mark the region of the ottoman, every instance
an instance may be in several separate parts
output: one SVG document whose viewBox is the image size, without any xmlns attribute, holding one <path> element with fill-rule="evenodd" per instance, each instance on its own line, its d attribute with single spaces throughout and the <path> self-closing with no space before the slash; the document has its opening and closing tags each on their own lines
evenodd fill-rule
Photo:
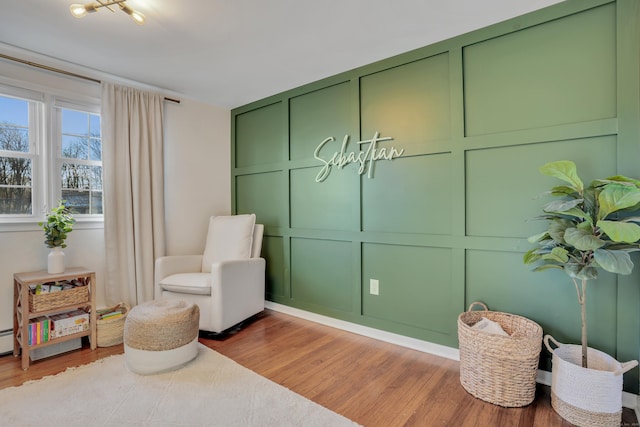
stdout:
<svg viewBox="0 0 640 427">
<path fill-rule="evenodd" d="M 123 341 L 124 341 L 125 363 L 130 371 L 144 375 L 158 373 L 179 368 L 195 358 L 198 353 L 198 341 L 199 309 L 197 305 L 183 301 L 166 299 L 150 301 L 136 306 L 130 310 L 125 321 Z"/>
</svg>

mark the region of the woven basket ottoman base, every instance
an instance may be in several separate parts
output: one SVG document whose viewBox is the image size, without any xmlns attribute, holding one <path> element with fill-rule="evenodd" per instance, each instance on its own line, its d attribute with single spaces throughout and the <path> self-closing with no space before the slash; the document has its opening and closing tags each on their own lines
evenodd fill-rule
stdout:
<svg viewBox="0 0 640 427">
<path fill-rule="evenodd" d="M 198 339 L 199 309 L 197 305 L 178 300 L 155 300 L 138 305 L 131 310 L 126 319 L 124 329 L 124 340 L 125 364 L 130 371 L 144 375 L 159 373 L 180 368 L 195 358 L 198 353 Z"/>
</svg>

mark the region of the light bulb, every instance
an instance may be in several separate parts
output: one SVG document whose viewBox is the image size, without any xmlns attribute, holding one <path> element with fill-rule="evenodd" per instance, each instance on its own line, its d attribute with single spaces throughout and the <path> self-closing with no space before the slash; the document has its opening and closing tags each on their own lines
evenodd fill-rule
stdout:
<svg viewBox="0 0 640 427">
<path fill-rule="evenodd" d="M 137 11 L 133 10 L 130 16 L 135 23 L 139 25 L 143 25 L 145 22 L 145 16 L 141 13 Z"/>
<path fill-rule="evenodd" d="M 143 25 L 145 21 L 145 18 L 143 14 L 131 8 L 125 4 L 123 3 L 119 3 L 119 7 L 126 13 L 128 14 L 135 23 L 139 25 Z"/>
<path fill-rule="evenodd" d="M 87 13 L 92 13 L 97 11 L 97 9 L 100 5 L 96 3 L 91 3 L 86 5 L 78 4 L 72 4 L 70 7 L 70 11 L 73 16 L 77 18 L 81 18 L 87 15 Z"/>
<path fill-rule="evenodd" d="M 77 18 L 81 18 L 87 15 L 87 10 L 84 5 L 80 4 L 71 4 L 70 7 L 70 11 L 73 16 Z"/>
</svg>

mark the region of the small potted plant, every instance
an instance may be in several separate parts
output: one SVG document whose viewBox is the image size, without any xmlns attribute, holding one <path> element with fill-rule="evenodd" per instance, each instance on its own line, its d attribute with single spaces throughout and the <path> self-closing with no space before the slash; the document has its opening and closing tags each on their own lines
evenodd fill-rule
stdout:
<svg viewBox="0 0 640 427">
<path fill-rule="evenodd" d="M 75 220 L 72 215 L 69 208 L 65 205 L 63 200 L 47 214 L 45 222 L 40 222 L 37 224 L 43 228 L 45 235 L 45 244 L 51 250 L 48 256 L 48 273 L 52 274 L 56 274 L 64 272 L 64 252 L 61 250 L 67 246 L 65 242 L 67 236 L 72 230 Z"/>
<path fill-rule="evenodd" d="M 560 198 L 543 207 L 544 214 L 535 219 L 547 220 L 548 228 L 540 234 L 530 237 L 528 242 L 537 243 L 537 247 L 528 251 L 523 259 L 526 264 L 536 264 L 534 271 L 553 269 L 563 270 L 571 279 L 575 287 L 581 310 L 582 329 L 581 334 L 581 346 L 561 345 L 549 335 L 545 336 L 545 344 L 553 356 L 552 406 L 562 417 L 575 424 L 590 425 L 596 421 L 602 421 L 601 425 L 619 425 L 621 410 L 622 374 L 637 365 L 637 361 L 621 364 L 604 353 L 587 347 L 586 293 L 588 281 L 597 279 L 600 269 L 613 273 L 627 275 L 635 268 L 629 253 L 640 250 L 640 217 L 630 215 L 640 209 L 640 181 L 623 176 L 617 176 L 595 180 L 586 188 L 578 175 L 575 163 L 567 160 L 548 163 L 539 169 L 542 174 L 560 179 L 568 184 L 553 187 L 549 194 Z M 593 399 L 593 390 L 603 392 L 607 399 Z M 549 339 L 559 346 L 555 351 L 550 348 Z M 571 388 L 571 396 L 556 394 L 565 392 Z M 575 378 L 584 374 L 585 379 Z M 601 415 L 602 419 L 594 420 Z"/>
</svg>

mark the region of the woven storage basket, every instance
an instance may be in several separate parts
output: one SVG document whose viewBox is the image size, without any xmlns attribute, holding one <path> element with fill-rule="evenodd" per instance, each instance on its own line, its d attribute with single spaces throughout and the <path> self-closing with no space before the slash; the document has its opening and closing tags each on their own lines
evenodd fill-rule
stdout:
<svg viewBox="0 0 640 427">
<path fill-rule="evenodd" d="M 480 302 L 473 302 L 467 311 L 458 316 L 458 333 L 460 353 L 460 382 L 467 392 L 480 399 L 504 407 L 519 407 L 529 405 L 535 398 L 536 378 L 542 342 L 542 328 L 536 323 L 526 318 L 508 313 L 489 311 L 486 305 Z M 509 336 L 502 336 L 471 328 L 483 317 L 498 323 Z M 483 307 L 484 311 L 471 311 L 476 304 Z"/>
<path fill-rule="evenodd" d="M 125 303 L 120 303 L 113 309 L 122 309 L 123 313 L 123 316 L 117 318 L 97 319 L 97 347 L 108 347 L 120 344 L 123 342 L 123 336 L 125 320 L 130 309 L 129 305 Z"/>
<path fill-rule="evenodd" d="M 552 407 L 561 417 L 575 425 L 593 427 L 620 426 L 622 411 L 623 374 L 639 364 L 636 360 L 624 363 L 619 362 L 607 354 L 592 348 L 588 348 L 588 368 L 582 368 L 582 347 L 578 345 L 572 345 L 559 343 L 551 335 L 545 335 L 544 340 L 545 346 L 552 355 L 552 375 L 551 398 Z M 553 342 L 556 346 L 555 350 L 551 348 L 549 341 Z"/>
<path fill-rule="evenodd" d="M 89 301 L 89 293 L 88 286 L 76 286 L 75 288 L 60 291 L 40 294 L 35 294 L 29 293 L 29 308 L 30 312 L 38 312 L 45 311 L 50 309 L 68 306 L 83 303 Z"/>
</svg>

